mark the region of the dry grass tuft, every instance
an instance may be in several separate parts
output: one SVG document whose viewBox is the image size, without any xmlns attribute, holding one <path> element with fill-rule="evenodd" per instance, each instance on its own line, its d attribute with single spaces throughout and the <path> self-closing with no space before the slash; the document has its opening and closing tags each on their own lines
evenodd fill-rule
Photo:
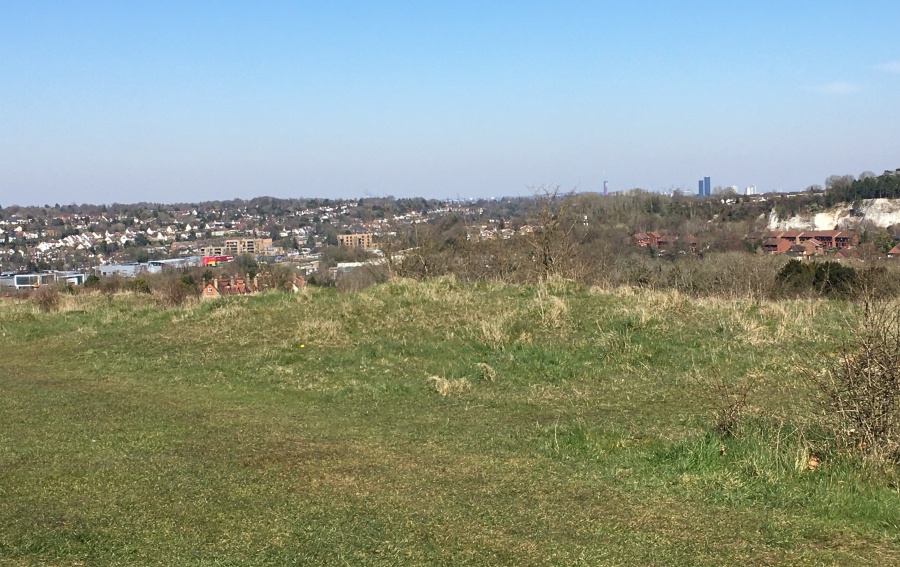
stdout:
<svg viewBox="0 0 900 567">
<path fill-rule="evenodd" d="M 438 393 L 442 397 L 446 397 L 463 393 L 471 389 L 471 384 L 466 378 L 454 379 L 447 379 L 437 376 L 431 376 L 428 381 L 434 391 Z"/>
<path fill-rule="evenodd" d="M 300 318 L 292 337 L 288 337 L 288 342 L 292 343 L 298 341 L 302 343 L 329 346 L 346 346 L 353 343 L 343 322 L 337 319 L 329 318 Z"/>
<path fill-rule="evenodd" d="M 247 307 L 248 299 L 244 297 L 227 297 L 225 298 L 216 298 L 215 308 L 204 314 L 205 319 L 209 321 L 233 321 L 240 320 Z M 202 306 L 202 303 L 197 304 Z"/>
<path fill-rule="evenodd" d="M 494 318 L 486 319 L 481 321 L 481 328 L 482 340 L 487 346 L 493 350 L 501 351 L 505 348 L 507 341 L 507 334 L 504 328 L 505 317 L 500 316 Z"/>
<path fill-rule="evenodd" d="M 759 314 L 775 328 L 768 331 L 770 342 L 777 343 L 789 337 L 810 341 L 818 339 L 821 334 L 821 328 L 815 323 L 817 314 L 824 305 L 824 299 L 798 299 L 794 300 L 771 301 L 762 303 L 759 309 Z"/>
<path fill-rule="evenodd" d="M 74 294 L 62 294 L 60 297 L 59 312 L 85 311 L 92 311 L 108 304 L 109 300 L 108 298 L 99 293 L 78 293 Z"/>
<path fill-rule="evenodd" d="M 535 307 L 539 314 L 542 327 L 548 330 L 558 330 L 564 328 L 569 321 L 569 309 L 567 303 L 561 298 L 555 295 L 551 295 L 549 291 L 549 286 L 543 285 L 538 288 L 538 290 L 533 302 Z"/>
<path fill-rule="evenodd" d="M 731 310 L 722 313 L 717 322 L 717 326 L 742 342 L 755 346 L 775 344 L 783 340 L 784 334 L 777 331 L 773 333 L 755 317 L 736 304 Z"/>
<path fill-rule="evenodd" d="M 488 364 L 483 362 L 479 362 L 474 365 L 480 370 L 481 374 L 481 378 L 486 381 L 493 382 L 497 380 L 497 374 L 495 369 Z"/>
</svg>

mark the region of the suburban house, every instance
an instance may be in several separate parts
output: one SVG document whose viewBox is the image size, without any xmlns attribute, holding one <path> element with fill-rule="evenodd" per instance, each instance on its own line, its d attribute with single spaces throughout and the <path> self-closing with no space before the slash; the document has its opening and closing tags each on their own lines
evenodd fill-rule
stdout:
<svg viewBox="0 0 900 567">
<path fill-rule="evenodd" d="M 834 256 L 837 259 L 842 259 L 859 258 L 859 253 L 857 248 L 851 246 L 840 249 L 836 252 Z"/>
<path fill-rule="evenodd" d="M 822 243 L 815 239 L 811 239 L 800 243 L 791 245 L 788 251 L 788 254 L 800 257 L 807 258 L 814 256 L 821 255 L 823 251 L 823 247 Z"/>
<path fill-rule="evenodd" d="M 659 248 L 658 242 L 661 237 L 660 233 L 656 232 L 642 233 L 643 232 L 634 234 L 634 237 L 637 245 L 641 247 Z"/>
<path fill-rule="evenodd" d="M 646 233 L 640 232 L 633 235 L 635 242 L 639 247 L 646 247 L 650 246 L 650 241 L 649 237 Z"/>
<path fill-rule="evenodd" d="M 666 250 L 670 249 L 674 247 L 678 238 L 673 236 L 659 236 L 656 240 L 657 245 L 654 247 L 662 250 Z"/>
<path fill-rule="evenodd" d="M 292 277 L 291 284 L 291 289 L 294 293 L 298 292 L 306 286 L 306 280 L 302 276 L 298 276 L 295 272 Z"/>
<path fill-rule="evenodd" d="M 224 296 L 243 295 L 251 294 L 268 289 L 274 289 L 272 281 L 266 273 L 261 273 L 252 278 L 237 276 L 214 278 L 203 286 L 200 298 L 205 299 Z M 287 282 L 288 289 L 294 292 L 300 291 L 306 284 L 305 278 L 294 273 Z"/>
<path fill-rule="evenodd" d="M 765 251 L 772 254 L 784 254 L 788 252 L 793 245 L 791 240 L 773 237 L 770 237 L 765 239 L 762 246 Z"/>
<path fill-rule="evenodd" d="M 214 278 L 204 286 L 201 295 L 201 299 L 208 299 L 222 296 L 237 295 L 247 295 L 255 292 L 255 286 L 247 281 L 244 277 L 238 276 L 233 276 L 229 277 Z"/>
</svg>

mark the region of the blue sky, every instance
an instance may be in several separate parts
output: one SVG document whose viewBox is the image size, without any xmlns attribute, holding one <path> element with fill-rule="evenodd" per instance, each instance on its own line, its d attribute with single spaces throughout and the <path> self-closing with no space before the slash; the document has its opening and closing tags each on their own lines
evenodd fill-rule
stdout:
<svg viewBox="0 0 900 567">
<path fill-rule="evenodd" d="M 695 190 L 698 177 L 711 175 L 713 185 L 757 185 L 759 190 L 798 190 L 832 175 L 900 167 L 900 42 L 897 38 L 899 2 L 486 2 L 397 2 L 77 1 L 0 1 L 0 205 L 152 201 L 167 202 L 271 196 L 359 197 L 373 195 L 448 197 L 527 195 L 531 187 L 560 185 L 563 190 L 598 191 L 606 178 L 612 189 Z"/>
</svg>

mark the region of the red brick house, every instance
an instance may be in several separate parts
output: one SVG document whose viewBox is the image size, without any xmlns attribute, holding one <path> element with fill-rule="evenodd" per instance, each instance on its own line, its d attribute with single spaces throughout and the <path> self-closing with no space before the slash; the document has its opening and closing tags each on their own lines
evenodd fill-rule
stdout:
<svg viewBox="0 0 900 567">
<path fill-rule="evenodd" d="M 679 237 L 663 235 L 657 232 L 650 232 L 648 233 L 635 233 L 633 236 L 636 244 L 641 247 L 649 247 L 656 250 L 665 251 L 672 251 L 679 243 L 687 248 L 692 252 L 696 252 L 698 244 L 698 239 L 693 236 Z"/>
<path fill-rule="evenodd" d="M 240 276 L 231 276 L 233 277 L 214 278 L 203 287 L 201 298 L 204 299 L 232 295 L 247 295 L 255 292 L 255 288 L 250 284 L 248 284 L 245 278 Z"/>
<path fill-rule="evenodd" d="M 767 252 L 773 254 L 783 254 L 788 252 L 793 245 L 791 240 L 783 238 L 769 237 L 763 242 L 763 249 Z"/>
<path fill-rule="evenodd" d="M 852 245 L 856 243 L 856 235 L 847 231 L 842 231 L 832 230 L 830 231 L 805 231 L 799 234 L 797 238 L 798 243 L 800 243 L 814 239 L 822 243 L 825 248 L 841 249 Z"/>
<path fill-rule="evenodd" d="M 836 252 L 834 256 L 836 259 L 840 259 L 859 258 L 859 253 L 857 248 L 853 246 L 849 246 L 841 249 Z"/>
<path fill-rule="evenodd" d="M 842 231 L 832 230 L 830 231 L 771 231 L 764 235 L 768 238 L 776 238 L 788 240 L 793 244 L 800 244 L 807 241 L 814 240 L 818 241 L 824 249 L 841 249 L 853 245 L 857 242 L 857 238 L 854 233 L 847 231 Z"/>
<path fill-rule="evenodd" d="M 640 232 L 633 235 L 636 244 L 641 247 L 660 248 L 659 241 L 663 236 L 657 232 L 652 232 L 646 233 Z"/>
<path fill-rule="evenodd" d="M 672 236 L 660 236 L 657 240 L 657 244 L 656 248 L 663 250 L 668 250 L 673 249 L 678 239 L 679 238 Z"/>
<path fill-rule="evenodd" d="M 833 231 L 771 231 L 764 234 L 763 248 L 769 253 L 778 254 L 791 252 L 791 245 L 803 246 L 802 250 L 798 248 L 792 252 L 806 256 L 822 254 L 825 250 L 842 250 L 856 244 L 858 238 L 853 232 L 832 230 Z"/>
</svg>

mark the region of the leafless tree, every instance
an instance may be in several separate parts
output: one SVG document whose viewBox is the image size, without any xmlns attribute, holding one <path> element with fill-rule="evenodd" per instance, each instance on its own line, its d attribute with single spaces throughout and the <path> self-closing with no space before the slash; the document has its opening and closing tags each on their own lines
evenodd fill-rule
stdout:
<svg viewBox="0 0 900 567">
<path fill-rule="evenodd" d="M 580 238 L 577 229 L 579 222 L 574 205 L 573 193 L 560 195 L 559 187 L 541 187 L 533 190 L 535 206 L 530 222 L 534 228 L 529 240 L 536 263 L 539 278 L 544 279 L 554 276 L 577 279 L 583 267 L 578 260 Z"/>
</svg>

